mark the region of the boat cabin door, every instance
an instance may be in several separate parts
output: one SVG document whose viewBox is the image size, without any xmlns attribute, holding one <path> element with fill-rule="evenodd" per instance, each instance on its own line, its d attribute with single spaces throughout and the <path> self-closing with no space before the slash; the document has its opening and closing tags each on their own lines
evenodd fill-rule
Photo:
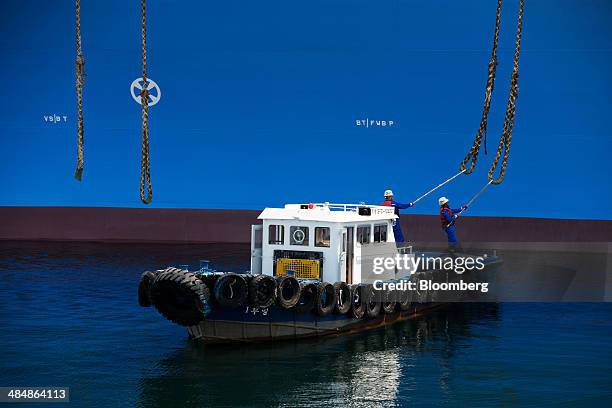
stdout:
<svg viewBox="0 0 612 408">
<path fill-rule="evenodd" d="M 252 225 L 251 234 L 251 274 L 262 274 L 262 241 L 263 225 Z"/>
<path fill-rule="evenodd" d="M 342 237 L 342 243 L 341 264 L 342 274 L 346 283 L 353 284 L 354 253 L 354 227 L 346 227 L 343 232 Z"/>
</svg>

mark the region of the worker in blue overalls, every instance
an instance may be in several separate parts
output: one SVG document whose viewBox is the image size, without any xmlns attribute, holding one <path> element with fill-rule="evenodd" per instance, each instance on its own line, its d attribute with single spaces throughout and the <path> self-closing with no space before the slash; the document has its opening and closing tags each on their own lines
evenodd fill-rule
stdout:
<svg viewBox="0 0 612 408">
<path fill-rule="evenodd" d="M 440 197 L 438 201 L 440 208 L 440 219 L 442 227 L 447 235 L 449 251 L 454 252 L 460 250 L 460 246 L 455 227 L 455 221 L 459 214 L 467 208 L 467 204 L 457 209 L 451 209 L 449 205 L 449 200 L 445 197 Z"/>
<path fill-rule="evenodd" d="M 402 232 L 399 218 L 400 214 L 400 209 L 406 209 L 412 207 L 414 203 L 403 204 L 393 200 L 394 195 L 391 189 L 384 192 L 385 201 L 380 204 L 383 206 L 393 206 L 395 213 L 398 217 L 397 219 L 393 220 L 393 231 L 396 242 L 404 242 L 404 237 Z"/>
</svg>

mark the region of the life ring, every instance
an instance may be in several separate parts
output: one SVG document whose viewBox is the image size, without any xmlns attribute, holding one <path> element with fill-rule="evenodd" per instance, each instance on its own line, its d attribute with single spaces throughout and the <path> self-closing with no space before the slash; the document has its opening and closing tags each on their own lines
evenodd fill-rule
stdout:
<svg viewBox="0 0 612 408">
<path fill-rule="evenodd" d="M 336 300 L 334 310 L 335 314 L 345 314 L 349 312 L 351 308 L 352 300 L 352 292 L 348 284 L 344 282 L 337 282 L 333 285 L 335 290 Z"/>
<path fill-rule="evenodd" d="M 306 236 L 304 231 L 300 228 L 299 228 L 295 230 L 292 235 L 294 242 L 296 242 L 298 244 L 302 244 L 304 241 Z"/>
<path fill-rule="evenodd" d="M 138 302 L 141 307 L 151 307 L 150 290 L 151 286 L 155 278 L 155 272 L 147 271 L 142 274 L 139 282 L 138 293 Z"/>
<path fill-rule="evenodd" d="M 366 308 L 366 296 L 365 294 L 366 290 L 366 286 L 360 284 L 358 285 L 351 285 L 350 288 L 352 293 L 351 300 L 351 313 L 354 318 L 359 319 L 363 318 L 365 314 Z"/>
<path fill-rule="evenodd" d="M 316 308 L 317 314 L 320 316 L 326 316 L 332 313 L 336 305 L 336 294 L 334 286 L 331 284 L 326 282 L 322 282 L 317 285 Z"/>
<path fill-rule="evenodd" d="M 150 291 L 152 304 L 159 312 L 164 317 L 173 322 L 183 326 L 194 326 L 206 318 L 211 313 L 210 300 L 210 294 L 209 290 L 197 276 L 192 273 L 180 270 L 176 268 L 168 268 L 156 276 Z"/>
<path fill-rule="evenodd" d="M 277 295 L 277 301 L 279 305 L 285 309 L 290 309 L 294 307 L 300 299 L 300 291 L 301 289 L 300 284 L 297 279 L 291 276 L 285 276 L 278 280 Z"/>
<path fill-rule="evenodd" d="M 318 287 L 313 283 L 300 283 L 300 296 L 299 300 L 295 306 L 294 305 L 294 310 L 298 313 L 307 313 L 312 311 L 314 307 L 317 300 L 317 295 Z"/>
<path fill-rule="evenodd" d="M 221 306 L 230 309 L 235 309 L 244 305 L 248 295 L 248 287 L 245 278 L 239 274 L 228 272 L 219 277 L 215 283 L 214 288 L 215 299 Z"/>
<path fill-rule="evenodd" d="M 249 283 L 249 302 L 253 307 L 267 308 L 273 305 L 276 298 L 277 284 L 276 280 L 272 277 L 268 275 L 261 274 L 255 276 Z"/>
<path fill-rule="evenodd" d="M 383 297 L 382 307 L 383 311 L 387 314 L 391 314 L 395 312 L 396 307 L 397 303 L 396 298 L 396 292 L 394 291 L 388 290 L 383 293 L 384 299 Z"/>
</svg>

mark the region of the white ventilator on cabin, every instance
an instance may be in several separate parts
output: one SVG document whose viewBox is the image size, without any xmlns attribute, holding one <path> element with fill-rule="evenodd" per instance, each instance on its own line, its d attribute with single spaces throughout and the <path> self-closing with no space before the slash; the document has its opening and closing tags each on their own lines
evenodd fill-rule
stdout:
<svg viewBox="0 0 612 408">
<path fill-rule="evenodd" d="M 281 208 L 266 208 L 258 217 L 262 224 L 252 226 L 251 247 L 251 273 L 275 276 L 291 275 L 297 278 L 322 280 L 328 282 L 344 281 L 350 284 L 361 283 L 361 244 L 373 243 L 395 242 L 392 226 L 397 217 L 393 207 L 372 205 L 319 203 L 317 204 L 288 204 Z"/>
</svg>

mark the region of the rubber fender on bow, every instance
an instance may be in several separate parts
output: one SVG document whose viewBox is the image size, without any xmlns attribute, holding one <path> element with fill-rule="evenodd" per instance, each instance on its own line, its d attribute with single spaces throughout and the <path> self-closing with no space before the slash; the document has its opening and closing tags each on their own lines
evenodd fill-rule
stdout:
<svg viewBox="0 0 612 408">
<path fill-rule="evenodd" d="M 273 305 L 276 299 L 277 283 L 275 279 L 268 275 L 261 274 L 253 277 L 249 283 L 249 302 L 253 307 L 267 308 Z"/>
<path fill-rule="evenodd" d="M 334 287 L 332 284 L 326 282 L 322 282 L 317 285 L 316 308 L 317 314 L 320 316 L 327 316 L 333 312 L 336 304 L 336 295 Z"/>
<path fill-rule="evenodd" d="M 317 299 L 317 293 L 318 289 L 316 284 L 312 283 L 300 283 L 300 296 L 299 300 L 293 309 L 298 313 L 307 313 L 312 311 L 315 306 Z"/>
<path fill-rule="evenodd" d="M 211 312 L 210 301 L 210 291 L 197 276 L 192 273 L 175 268 L 168 268 L 157 275 L 151 287 L 151 302 L 162 316 L 173 322 L 183 326 L 192 326 L 197 324 L 203 320 Z"/>
<path fill-rule="evenodd" d="M 335 290 L 336 300 L 334 310 L 335 314 L 345 314 L 349 312 L 351 308 L 352 298 L 352 292 L 348 284 L 344 282 L 337 282 L 333 285 Z"/>
<path fill-rule="evenodd" d="M 285 276 L 278 280 L 277 295 L 277 301 L 280 306 L 286 309 L 290 309 L 294 307 L 298 302 L 300 300 L 301 290 L 300 284 L 297 279 L 291 276 Z"/>
<path fill-rule="evenodd" d="M 147 307 L 151 306 L 151 302 L 150 293 L 151 286 L 156 276 L 154 272 L 147 271 L 142 274 L 139 282 L 138 293 L 138 302 L 141 307 Z"/>
<path fill-rule="evenodd" d="M 233 309 L 239 308 L 245 304 L 248 294 L 248 286 L 245 278 L 239 274 L 231 272 L 228 272 L 219 277 L 215 282 L 214 289 L 215 300 L 224 308 Z"/>
</svg>

